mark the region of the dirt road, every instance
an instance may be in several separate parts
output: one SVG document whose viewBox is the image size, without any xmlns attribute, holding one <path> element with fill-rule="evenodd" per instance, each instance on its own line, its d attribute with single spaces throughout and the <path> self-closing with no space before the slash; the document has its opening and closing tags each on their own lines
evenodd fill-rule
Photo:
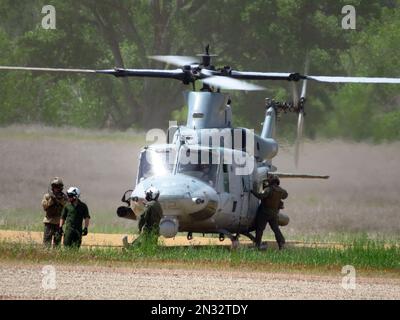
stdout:
<svg viewBox="0 0 400 320">
<path fill-rule="evenodd" d="M 167 239 L 160 236 L 160 244 L 167 246 L 202 246 L 207 245 L 230 246 L 232 242 L 228 239 L 222 242 L 218 238 L 204 237 L 195 237 L 190 241 L 184 236 L 176 236 L 175 238 Z M 43 232 L 16 231 L 10 230 L 0 230 L 0 241 L 12 243 L 36 244 L 38 245 L 42 244 Z M 92 233 L 83 238 L 82 246 L 87 247 L 122 247 L 122 242 L 123 234 L 114 234 Z M 296 241 L 287 241 L 287 247 L 330 247 L 341 248 L 342 245 L 335 243 L 308 243 Z M 249 246 L 253 243 L 244 236 L 240 238 L 240 245 Z M 274 248 L 277 246 L 274 240 L 267 240 L 269 246 Z M 133 241 L 134 236 L 129 234 L 128 238 L 129 242 Z"/>
<path fill-rule="evenodd" d="M 6 263 L 0 263 L 0 298 L 5 299 L 131 299 L 139 300 L 144 299 L 211 299 L 215 300 L 224 299 L 354 299 L 400 299 L 400 280 L 383 278 L 356 278 L 356 290 L 345 290 L 342 286 L 342 275 L 318 276 L 295 274 L 230 271 L 221 271 L 166 269 L 147 268 L 143 269 L 82 266 L 56 266 L 44 275 L 43 265 L 13 265 Z M 55 274 L 55 289 L 50 288 L 53 283 L 48 280 L 54 270 Z"/>
</svg>

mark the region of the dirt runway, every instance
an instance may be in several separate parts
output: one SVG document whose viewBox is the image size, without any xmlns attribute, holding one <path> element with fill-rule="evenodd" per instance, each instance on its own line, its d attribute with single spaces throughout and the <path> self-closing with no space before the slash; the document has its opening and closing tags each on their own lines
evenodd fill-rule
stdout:
<svg viewBox="0 0 400 320">
<path fill-rule="evenodd" d="M 46 270 L 40 265 L 12 265 L 0 263 L 0 298 L 5 299 L 129 299 L 140 300 L 155 299 L 159 300 L 170 299 L 194 299 L 199 300 L 210 299 L 214 300 L 229 299 L 238 300 L 255 299 L 259 300 L 274 299 L 400 299 L 400 280 L 383 278 L 356 278 L 356 289 L 345 290 L 342 286 L 342 274 L 323 276 L 296 274 L 232 271 L 196 270 L 141 268 L 122 268 L 83 266 L 52 266 L 51 272 L 55 275 L 54 282 L 48 280 L 49 273 L 42 273 Z"/>
<path fill-rule="evenodd" d="M 219 246 L 230 246 L 232 242 L 228 239 L 222 242 L 217 238 L 207 237 L 195 237 L 191 240 L 187 240 L 186 236 L 176 236 L 175 238 L 165 239 L 167 238 L 160 237 L 159 241 L 160 245 L 171 246 L 204 246 L 208 245 Z M 0 242 L 16 243 L 23 244 L 31 244 L 38 245 L 42 244 L 43 232 L 20 231 L 4 230 L 0 230 Z M 82 247 L 122 247 L 122 242 L 123 234 L 114 234 L 92 233 L 82 239 Z M 289 247 L 331 247 L 340 248 L 344 246 L 337 243 L 319 243 L 311 242 L 287 241 L 286 246 Z M 240 244 L 244 246 L 251 246 L 252 242 L 247 237 L 240 237 Z M 273 248 L 277 247 L 275 240 L 266 240 L 269 246 Z M 128 241 L 130 242 L 134 240 L 135 235 L 128 235 Z"/>
</svg>

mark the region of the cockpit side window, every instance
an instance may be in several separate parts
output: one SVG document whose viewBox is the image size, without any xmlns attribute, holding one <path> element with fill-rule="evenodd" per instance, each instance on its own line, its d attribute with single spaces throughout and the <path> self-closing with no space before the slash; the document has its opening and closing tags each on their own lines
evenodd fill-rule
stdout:
<svg viewBox="0 0 400 320">
<path fill-rule="evenodd" d="M 178 170 L 177 173 L 179 173 L 191 176 L 201 180 L 213 186 L 216 184 L 216 178 L 217 174 L 218 166 L 217 164 L 192 164 L 188 163 L 190 164 L 179 164 Z"/>
<path fill-rule="evenodd" d="M 201 180 L 214 187 L 216 186 L 219 163 L 219 154 L 215 153 L 215 154 L 210 150 L 189 150 L 183 150 L 180 157 L 177 169 L 177 173 L 188 175 Z M 213 155 L 218 160 L 213 162 Z"/>
</svg>

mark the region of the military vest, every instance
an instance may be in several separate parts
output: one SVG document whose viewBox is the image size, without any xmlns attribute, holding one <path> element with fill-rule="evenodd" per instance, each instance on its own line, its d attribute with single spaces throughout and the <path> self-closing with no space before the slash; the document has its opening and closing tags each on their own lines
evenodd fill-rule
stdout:
<svg viewBox="0 0 400 320">
<path fill-rule="evenodd" d="M 46 210 L 46 216 L 51 219 L 52 218 L 61 217 L 61 214 L 62 210 L 66 203 L 66 199 L 62 198 L 58 199 L 55 199 L 57 200 L 52 199 L 53 204 L 49 206 Z"/>
<path fill-rule="evenodd" d="M 279 211 L 279 210 L 281 206 L 281 201 L 282 199 L 286 199 L 288 195 L 286 191 L 282 188 L 281 187 L 276 185 L 266 187 L 269 188 L 268 193 L 268 197 L 262 199 L 261 202 L 263 209 L 267 209 L 272 210 L 275 212 Z"/>
</svg>

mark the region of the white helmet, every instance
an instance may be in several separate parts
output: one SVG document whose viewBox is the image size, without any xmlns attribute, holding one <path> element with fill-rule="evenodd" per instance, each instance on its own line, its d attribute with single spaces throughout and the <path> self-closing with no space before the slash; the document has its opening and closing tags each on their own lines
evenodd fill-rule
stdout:
<svg viewBox="0 0 400 320">
<path fill-rule="evenodd" d="M 147 201 L 157 200 L 160 194 L 159 190 L 158 189 L 154 187 L 149 187 L 145 192 L 145 197 Z"/>
<path fill-rule="evenodd" d="M 70 198 L 70 196 L 73 197 L 79 198 L 80 196 L 80 192 L 79 188 L 75 187 L 71 187 L 67 190 L 67 194 Z"/>
</svg>

